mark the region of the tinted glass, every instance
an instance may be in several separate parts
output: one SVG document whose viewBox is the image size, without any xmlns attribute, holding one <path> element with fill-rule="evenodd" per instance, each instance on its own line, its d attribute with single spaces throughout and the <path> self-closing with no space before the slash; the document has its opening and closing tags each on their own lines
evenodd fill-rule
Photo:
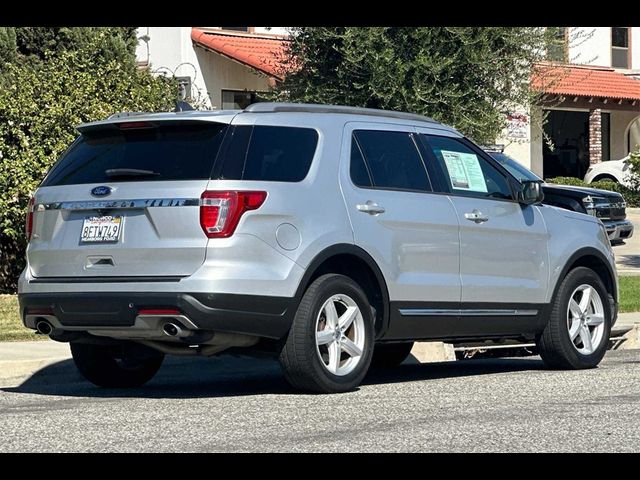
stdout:
<svg viewBox="0 0 640 480">
<path fill-rule="evenodd" d="M 230 140 L 222 153 L 222 160 L 223 164 L 220 178 L 226 179 L 295 182 L 303 180 L 309 170 L 316 149 L 318 138 L 317 132 L 313 129 L 290 127 L 260 126 L 250 127 L 241 126 L 235 127 Z"/>
<path fill-rule="evenodd" d="M 363 187 L 372 187 L 372 182 L 360 149 L 354 136 L 352 136 L 351 152 L 350 159 L 350 175 L 352 180 L 355 185 Z"/>
<path fill-rule="evenodd" d="M 409 133 L 401 132 L 379 131 L 360 130 L 354 132 L 365 158 L 375 187 L 407 190 L 430 191 L 430 185 L 424 165 L 414 142 Z"/>
<path fill-rule="evenodd" d="M 450 137 L 426 136 L 427 144 L 431 147 L 436 158 L 447 181 L 449 191 L 457 195 L 508 199 L 512 199 L 511 191 L 507 180 L 504 175 L 487 160 L 459 141 Z"/>
<path fill-rule="evenodd" d="M 617 47 L 628 47 L 629 43 L 628 42 L 628 27 L 612 27 L 612 46 Z"/>
<path fill-rule="evenodd" d="M 500 163 L 510 173 L 520 181 L 528 180 L 531 181 L 542 181 L 542 179 L 532 172 L 504 153 L 496 152 L 490 152 L 491 157 Z"/>
<path fill-rule="evenodd" d="M 209 179 L 213 162 L 218 150 L 226 125 L 207 123 L 192 124 L 168 125 L 150 128 L 140 128 L 125 130 L 115 127 L 83 134 L 57 163 L 43 182 L 43 186 L 47 186 L 124 181 L 155 181 Z M 134 175 L 114 175 L 120 169 L 147 171 L 147 173 Z"/>
</svg>

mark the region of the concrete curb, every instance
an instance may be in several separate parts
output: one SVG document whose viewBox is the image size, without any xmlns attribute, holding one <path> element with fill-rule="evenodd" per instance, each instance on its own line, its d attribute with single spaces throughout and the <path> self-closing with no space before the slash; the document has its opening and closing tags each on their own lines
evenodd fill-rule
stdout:
<svg viewBox="0 0 640 480">
<path fill-rule="evenodd" d="M 71 356 L 68 344 L 51 341 L 27 341 L 25 342 L 0 342 L 0 386 L 4 387 L 17 385 L 39 371 L 55 363 L 71 359 Z"/>
</svg>

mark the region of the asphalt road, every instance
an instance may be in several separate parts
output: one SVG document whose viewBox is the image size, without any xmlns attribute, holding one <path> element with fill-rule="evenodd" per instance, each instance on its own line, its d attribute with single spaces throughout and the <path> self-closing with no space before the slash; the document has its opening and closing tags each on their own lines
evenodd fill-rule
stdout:
<svg viewBox="0 0 640 480">
<path fill-rule="evenodd" d="M 169 359 L 158 374 L 145 388 L 123 391 L 98 389 L 82 381 L 69 360 L 44 369 L 18 387 L 0 389 L 0 452 L 25 451 L 115 451 L 138 452 L 156 451 L 197 452 L 254 451 L 314 452 L 387 451 L 606 451 L 640 451 L 640 350 L 610 351 L 598 369 L 574 372 L 544 370 L 539 358 L 476 360 L 435 364 L 405 365 L 383 373 L 371 374 L 359 391 L 331 396 L 297 394 L 288 387 L 274 361 L 232 357 L 213 359 Z"/>
<path fill-rule="evenodd" d="M 622 245 L 618 245 L 613 248 L 616 258 L 617 270 L 619 274 L 628 275 L 640 275 L 640 209 L 636 208 L 627 208 L 627 217 L 634 225 L 634 234 L 631 238 L 626 240 Z"/>
</svg>

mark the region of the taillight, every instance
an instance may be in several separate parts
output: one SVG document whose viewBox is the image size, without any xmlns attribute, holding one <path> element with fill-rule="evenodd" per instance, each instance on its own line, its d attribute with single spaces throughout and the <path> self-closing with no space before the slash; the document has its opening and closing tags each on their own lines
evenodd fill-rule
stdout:
<svg viewBox="0 0 640 480">
<path fill-rule="evenodd" d="M 28 243 L 31 238 L 33 231 L 33 218 L 34 196 L 28 202 L 25 226 L 26 239 Z"/>
<path fill-rule="evenodd" d="M 222 238 L 231 236 L 234 232 L 244 212 L 257 209 L 263 204 L 267 196 L 267 192 L 261 191 L 206 191 L 201 195 L 200 208 L 200 221 L 202 229 L 208 238 Z"/>
</svg>

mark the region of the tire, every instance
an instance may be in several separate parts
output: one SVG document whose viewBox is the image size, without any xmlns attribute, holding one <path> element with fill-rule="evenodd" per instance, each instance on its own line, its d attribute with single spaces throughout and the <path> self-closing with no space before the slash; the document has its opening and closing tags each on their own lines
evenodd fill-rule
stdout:
<svg viewBox="0 0 640 480">
<path fill-rule="evenodd" d="M 611 175 L 605 174 L 601 175 L 600 175 L 593 179 L 591 183 L 601 181 L 612 181 L 616 183 L 620 183 L 617 178 Z"/>
<path fill-rule="evenodd" d="M 568 273 L 560 285 L 553 303 L 549 320 L 543 332 L 536 340 L 539 352 L 546 366 L 555 369 L 583 369 L 596 367 L 602 359 L 606 351 L 609 339 L 611 327 L 611 300 L 601 279 L 593 270 L 585 267 L 577 267 Z M 598 296 L 591 294 L 588 298 L 598 298 L 601 311 L 598 315 L 596 301 L 588 302 L 586 316 L 581 308 L 584 291 L 581 295 L 578 290 L 584 286 L 594 290 Z M 578 310 L 574 306 L 570 307 L 570 301 L 573 296 L 576 303 Z M 587 335 L 592 338 L 586 343 L 583 339 Z M 576 323 L 576 317 L 585 319 Z M 601 315 L 603 321 L 597 324 L 598 320 Z M 575 334 L 575 340 L 570 339 Z"/>
<path fill-rule="evenodd" d="M 111 388 L 128 388 L 141 386 L 152 378 L 158 371 L 164 358 L 164 354 L 144 346 L 138 345 L 107 346 L 72 342 L 70 346 L 74 362 L 84 378 L 97 386 Z"/>
<path fill-rule="evenodd" d="M 380 344 L 375 345 L 371 364 L 371 368 L 391 368 L 396 367 L 402 363 L 409 355 L 414 344 L 414 342 L 408 342 L 406 343 Z"/>
<path fill-rule="evenodd" d="M 374 339 L 374 323 L 372 309 L 365 294 L 358 284 L 348 277 L 336 274 L 327 274 L 316 279 L 306 290 L 297 309 L 292 325 L 280 354 L 279 358 L 285 377 L 292 386 L 300 390 L 323 393 L 337 393 L 353 390 L 359 385 L 366 374 L 371 361 Z M 337 331 L 333 325 L 337 323 L 344 327 L 348 307 L 353 314 L 347 328 Z M 330 314 L 330 302 L 335 310 L 336 315 Z M 360 355 L 352 355 L 349 351 L 354 352 L 359 351 Z"/>
</svg>

